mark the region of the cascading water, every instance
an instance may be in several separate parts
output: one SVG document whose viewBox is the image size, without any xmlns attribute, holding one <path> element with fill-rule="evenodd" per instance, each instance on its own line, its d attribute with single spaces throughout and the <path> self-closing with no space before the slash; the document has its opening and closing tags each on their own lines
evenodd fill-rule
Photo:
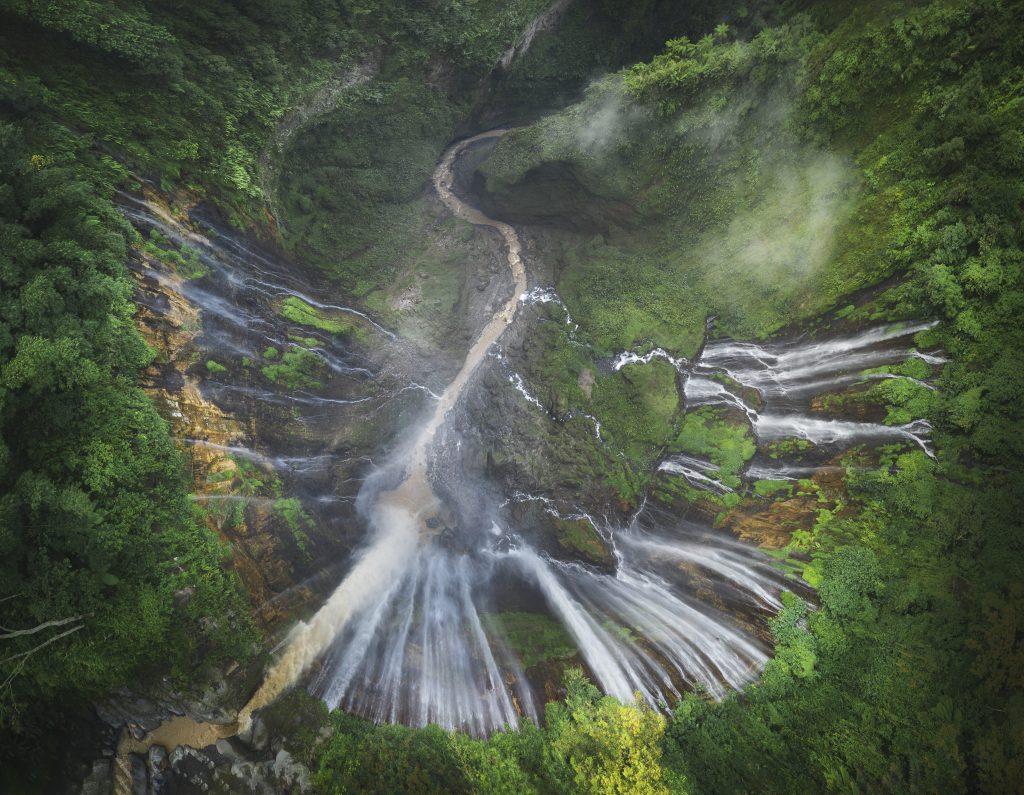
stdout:
<svg viewBox="0 0 1024 795">
<path fill-rule="evenodd" d="M 497 580 L 533 595 L 530 609 L 548 614 L 565 626 L 591 676 L 604 691 L 629 701 L 636 692 L 654 705 L 667 704 L 692 687 L 716 696 L 754 680 L 770 652 L 762 618 L 781 609 L 780 591 L 806 588 L 756 549 L 646 503 L 626 527 L 596 521 L 573 506 L 518 494 L 514 499 L 540 499 L 554 517 L 591 522 L 613 549 L 613 564 L 607 570 L 554 559 L 527 544 L 513 529 L 489 522 L 463 533 L 458 546 L 444 542 L 445 511 L 428 478 L 431 453 L 445 428 L 445 418 L 522 303 L 562 303 L 551 290 L 527 290 L 518 237 L 512 227 L 484 216 L 452 193 L 453 169 L 459 155 L 478 141 L 499 136 L 499 130 L 456 144 L 443 156 L 433 182 L 442 201 L 461 219 L 495 229 L 504 238 L 515 291 L 478 336 L 454 380 L 439 394 L 419 383 L 400 385 L 393 392 L 415 390 L 434 403 L 432 413 L 401 454 L 363 480 L 355 503 L 370 532 L 338 587 L 310 620 L 296 625 L 266 679 L 239 716 L 239 726 L 315 667 L 309 686 L 328 703 L 378 721 L 441 725 L 483 735 L 537 715 L 543 696 L 507 642 L 492 604 Z M 834 448 L 867 442 L 911 441 L 928 450 L 926 423 L 895 427 L 814 416 L 808 409 L 809 397 L 865 379 L 897 376 L 863 371 L 917 357 L 934 364 L 942 359 L 910 350 L 902 341 L 926 325 L 886 326 L 834 341 L 764 344 L 710 342 L 694 364 L 657 349 L 643 355 L 627 352 L 615 359 L 614 369 L 665 358 L 684 375 L 686 406 L 719 405 L 743 411 L 761 441 L 791 436 Z M 205 248 L 210 243 L 153 210 L 126 202 L 126 213 L 197 249 L 218 278 L 180 287 L 204 310 L 204 333 L 242 356 L 260 346 L 289 344 L 265 317 L 265 302 L 293 296 L 314 307 L 353 314 L 391 340 L 390 332 L 354 310 L 319 302 L 266 257 L 226 238 L 216 256 Z M 326 413 L 375 405 L 380 399 L 349 388 L 325 394 L 254 394 L 257 399 L 318 407 Z M 225 450 L 302 479 L 319 476 L 331 463 L 330 450 L 308 456 L 266 455 L 227 445 Z M 716 479 L 717 467 L 709 461 L 677 453 L 659 464 L 660 471 L 723 495 L 733 489 Z M 317 335 L 323 344 L 315 349 L 342 383 L 362 384 L 374 371 L 327 335 Z M 752 464 L 746 478 L 804 476 L 815 468 L 774 462 Z M 546 411 L 513 370 L 507 378 L 535 410 Z M 223 246 L 230 246 L 244 266 L 223 267 Z M 565 311 L 570 335 L 576 325 Z"/>
<path fill-rule="evenodd" d="M 312 686 L 332 708 L 339 706 L 379 721 L 402 722 L 417 725 L 432 723 L 482 734 L 506 724 L 515 725 L 521 713 L 537 719 L 536 707 L 515 657 L 488 637 L 473 591 L 489 580 L 494 563 L 466 555 L 456 555 L 434 546 L 423 549 L 415 566 L 393 584 L 377 604 L 339 634 Z M 511 688 L 506 687 L 504 672 L 509 671 L 516 680 Z"/>
<path fill-rule="evenodd" d="M 687 407 L 718 406 L 739 411 L 747 418 L 759 442 L 793 439 L 803 440 L 823 449 L 838 451 L 860 444 L 912 443 L 933 456 L 928 437 L 932 426 L 922 418 L 899 426 L 829 417 L 811 411 L 811 400 L 818 395 L 838 392 L 855 384 L 877 380 L 903 378 L 931 391 L 933 385 L 885 370 L 915 358 L 929 365 L 941 365 L 946 361 L 941 355 L 919 351 L 905 344 L 909 338 L 936 325 L 932 322 L 886 324 L 843 337 L 816 342 L 794 341 L 759 344 L 724 340 L 708 342 L 693 364 L 657 348 L 642 356 L 630 351 L 619 354 L 611 364 L 616 371 L 629 364 L 645 364 L 658 357 L 669 361 L 685 379 L 684 394 Z M 677 453 L 660 462 L 660 471 L 681 475 L 694 487 L 722 494 L 732 490 L 713 476 L 718 467 L 708 461 Z M 821 468 L 796 465 L 783 461 L 753 461 L 746 471 L 746 479 L 795 479 L 809 476 Z M 757 405 L 751 405 L 750 393 L 757 395 Z"/>
<path fill-rule="evenodd" d="M 682 475 L 695 487 L 716 491 L 723 494 L 732 492 L 732 489 L 706 473 L 719 471 L 720 467 L 710 462 L 685 454 L 676 454 L 662 461 L 659 465 L 659 471 Z"/>
<path fill-rule="evenodd" d="M 427 479 L 431 448 L 472 373 L 513 318 L 518 304 L 557 301 L 553 293 L 527 291 L 515 230 L 483 215 L 451 193 L 455 158 L 478 140 L 500 136 L 500 130 L 459 143 L 445 154 L 433 181 L 440 197 L 459 218 L 496 229 L 504 238 L 515 283 L 514 295 L 481 332 L 452 383 L 444 390 L 427 422 L 398 463 L 381 469 L 365 483 L 358 502 L 372 529 L 371 538 L 340 586 L 311 620 L 298 625 L 287 640 L 282 655 L 239 719 L 244 724 L 253 711 L 267 704 L 319 659 L 310 687 L 327 702 L 378 721 L 399 721 L 414 725 L 434 723 L 483 735 L 527 717 L 537 719 L 537 697 L 518 660 L 487 613 L 491 582 L 500 577 L 534 593 L 539 604 L 566 627 L 591 675 L 604 690 L 628 701 L 638 692 L 653 705 L 673 701 L 684 689 L 698 686 L 715 695 L 753 680 L 768 655 L 767 645 L 736 613 L 754 617 L 779 609 L 778 591 L 794 587 L 754 549 L 720 539 L 706 544 L 672 517 L 659 516 L 656 534 L 643 527 L 652 520 L 646 507 L 628 529 L 601 528 L 615 543 L 614 573 L 554 560 L 494 524 L 480 527 L 458 551 L 439 541 L 442 506 Z M 543 410 L 512 372 L 508 378 L 528 402 Z M 713 580 L 717 606 L 705 603 L 698 594 Z M 571 519 L 593 521 L 580 512 L 569 512 Z M 554 505 L 545 506 L 562 519 Z"/>
<path fill-rule="evenodd" d="M 379 610 L 387 595 L 406 576 L 433 578 L 422 569 L 437 570 L 438 558 L 426 551 L 439 521 L 440 504 L 427 478 L 428 455 L 434 438 L 489 348 L 514 319 L 520 296 L 527 288 L 517 235 L 511 226 L 489 218 L 460 200 L 452 191 L 455 158 L 476 142 L 502 135 L 504 131 L 491 131 L 460 142 L 446 151 L 434 176 L 434 186 L 442 200 L 456 216 L 475 224 L 490 226 L 501 233 L 507 247 L 507 260 L 516 286 L 513 295 L 491 319 L 471 347 L 459 372 L 440 396 L 432 414 L 413 442 L 397 487 L 361 494 L 374 535 L 350 573 L 309 623 L 302 622 L 292 631 L 283 655 L 239 717 L 243 726 L 253 711 L 269 703 L 294 682 L 320 656 L 363 606 L 372 603 Z M 435 721 L 452 728 L 464 726 L 486 732 L 516 718 L 509 710 L 501 710 L 485 695 L 450 702 L 453 694 L 433 677 L 450 675 L 433 647 L 421 649 L 421 654 L 435 663 L 420 665 L 419 692 L 420 707 L 413 721 Z M 347 673 L 354 666 L 342 663 L 339 674 L 326 685 L 327 691 L 340 701 L 348 694 Z M 445 604 L 450 612 L 443 617 L 455 627 L 461 626 L 455 604 L 466 606 L 467 591 L 461 590 L 463 600 L 433 600 L 427 607 Z M 426 618 L 421 618 L 425 638 L 430 639 L 448 634 L 426 631 L 438 617 L 428 609 Z M 465 635 L 456 632 L 465 663 L 472 658 Z M 411 595 L 437 596 L 436 588 L 412 589 Z M 411 681 L 398 675 L 395 690 L 404 691 Z M 402 658 L 404 650 L 392 648 L 386 653 L 392 658 Z M 488 647 L 484 666 L 495 667 Z M 464 614 L 478 619 L 475 609 Z M 489 693 L 497 684 L 489 680 Z M 395 700 L 406 696 L 402 691 Z"/>
<path fill-rule="evenodd" d="M 764 441 L 787 438 L 803 439 L 816 445 L 848 447 L 860 443 L 912 442 L 931 455 L 931 449 L 926 439 L 931 427 L 924 419 L 898 426 L 813 416 L 806 410 L 811 396 L 836 391 L 862 381 L 900 377 L 884 371 L 870 372 L 871 368 L 897 365 L 911 358 L 920 358 L 928 364 L 941 364 L 945 360 L 937 355 L 919 352 L 901 343 L 919 332 L 932 328 L 935 322 L 891 324 L 869 329 L 850 336 L 818 342 L 794 342 L 760 345 L 724 341 L 708 343 L 687 378 L 685 392 L 688 405 L 720 403 L 740 408 L 747 414 L 759 439 Z M 758 412 L 713 377 L 721 373 L 736 383 L 758 393 L 764 405 Z"/>
</svg>

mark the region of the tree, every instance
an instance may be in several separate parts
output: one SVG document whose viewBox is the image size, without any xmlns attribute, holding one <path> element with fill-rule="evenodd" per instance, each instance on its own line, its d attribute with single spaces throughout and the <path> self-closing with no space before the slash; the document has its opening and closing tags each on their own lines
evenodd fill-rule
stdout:
<svg viewBox="0 0 1024 795">
<path fill-rule="evenodd" d="M 568 691 L 564 703 L 550 703 L 546 710 L 549 768 L 553 777 L 571 791 L 609 795 L 655 795 L 668 792 L 661 765 L 661 740 L 665 727 L 665 719 L 643 702 L 638 693 L 634 704 L 626 705 L 609 696 L 603 696 L 578 667 L 565 672 L 563 683 Z"/>
</svg>

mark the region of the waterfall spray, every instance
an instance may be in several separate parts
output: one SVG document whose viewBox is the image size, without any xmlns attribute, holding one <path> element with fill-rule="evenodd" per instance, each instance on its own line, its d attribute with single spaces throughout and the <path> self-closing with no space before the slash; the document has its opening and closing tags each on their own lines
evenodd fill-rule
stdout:
<svg viewBox="0 0 1024 795">
<path fill-rule="evenodd" d="M 285 650 L 249 703 L 239 713 L 239 725 L 242 730 L 250 723 L 252 712 L 269 704 L 294 683 L 327 649 L 353 616 L 404 575 L 414 560 L 421 540 L 428 541 L 433 534 L 430 521 L 441 507 L 427 477 L 428 451 L 448 412 L 455 404 L 490 347 L 514 319 L 521 295 L 526 291 L 526 280 L 518 236 L 510 225 L 489 218 L 460 200 L 452 191 L 454 162 L 467 147 L 478 141 L 503 135 L 504 129 L 481 134 L 455 144 L 444 155 L 432 180 L 440 198 L 454 214 L 474 224 L 491 226 L 501 233 L 507 245 L 507 260 L 515 282 L 512 295 L 484 328 L 470 349 L 458 373 L 441 395 L 429 420 L 415 438 L 404 479 L 397 488 L 381 493 L 370 513 L 373 540 L 361 553 L 354 567 L 323 606 L 309 622 L 300 622 L 288 637 Z"/>
</svg>

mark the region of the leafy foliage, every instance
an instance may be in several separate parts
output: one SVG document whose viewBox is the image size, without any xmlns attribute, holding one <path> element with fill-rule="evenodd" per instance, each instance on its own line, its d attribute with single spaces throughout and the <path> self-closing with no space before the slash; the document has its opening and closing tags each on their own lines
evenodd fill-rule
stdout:
<svg viewBox="0 0 1024 795">
<path fill-rule="evenodd" d="M 566 700 L 548 704 L 545 728 L 527 724 L 518 731 L 499 733 L 485 741 L 431 726 L 419 730 L 393 725 L 377 726 L 337 711 L 331 714 L 332 735 L 324 747 L 309 748 L 308 759 L 318 766 L 316 785 L 325 793 L 365 792 L 370 793 L 413 792 L 460 793 L 529 793 L 548 792 L 652 795 L 669 792 L 661 765 L 660 743 L 666 720 L 644 704 L 626 705 L 600 694 L 578 668 L 571 668 L 565 674 Z M 682 792 L 683 779 L 668 774 L 676 792 Z"/>
<path fill-rule="evenodd" d="M 507 137 L 481 172 L 497 202 L 519 212 L 553 186 L 536 175 L 569 177 L 576 226 L 552 241 L 552 264 L 583 343 L 550 360 L 553 407 L 593 409 L 632 465 L 672 441 L 735 472 L 751 452 L 749 438 L 706 414 L 679 418 L 675 373 L 667 366 L 598 377 L 585 394 L 581 378 L 595 357 L 644 343 L 693 354 L 712 311 L 728 334 L 759 335 L 845 302 L 849 293 L 896 275 L 902 282 L 853 319 L 935 316 L 945 321 L 927 342 L 950 353 L 935 394 L 894 379 L 870 388 L 896 424 L 925 412 L 935 427 L 939 458 L 895 449 L 851 456 L 844 510 L 825 511 L 797 543 L 822 603 L 813 611 L 791 596 L 771 626 L 777 650 L 758 685 L 716 704 L 690 693 L 667 725 L 649 709 L 603 698 L 577 673 L 568 675 L 566 702 L 549 706 L 546 725 L 481 741 L 431 728 L 378 727 L 335 713 L 335 733 L 318 756 L 317 784 L 325 791 L 826 791 L 1013 791 L 1023 768 L 1022 466 L 1024 154 L 1020 2 L 1000 1 L 785 3 L 768 26 L 739 11 L 712 34 L 671 39 L 662 55 L 594 86 L 580 104 Z M 198 523 L 168 430 L 134 382 L 151 355 L 134 329 L 124 247 L 138 241 L 107 198 L 128 174 L 217 200 L 239 225 L 262 219 L 266 192 L 279 193 L 284 243 L 325 266 L 359 297 L 388 285 L 424 223 L 416 203 L 439 150 L 469 107 L 468 92 L 445 93 L 434 67 L 456 64 L 452 85 L 470 85 L 485 73 L 541 2 L 229 2 L 151 4 L 106 0 L 53 4 L 5 0 L 0 73 L 0 602 L 5 630 L 0 655 L 0 728 L 33 731 L 29 702 L 41 712 L 57 699 L 91 698 L 169 660 L 182 682 L 200 665 L 248 650 L 245 612 L 217 541 Z M 644 22 L 665 4 L 648 0 L 630 14 L 606 0 L 573 6 L 568 33 L 539 44 L 520 74 L 558 87 L 641 46 Z M 347 89 L 338 107 L 289 144 L 284 172 L 268 187 L 258 159 L 291 104 L 373 53 L 383 53 L 374 81 Z M 314 383 L 320 363 L 306 348 L 266 349 L 263 374 L 298 389 Z M 156 236 L 140 245 L 190 278 L 203 275 L 193 255 L 167 250 Z M 579 30 L 591 12 L 623 43 L 596 53 Z M 282 308 L 295 322 L 333 333 L 332 320 L 293 302 Z M 305 518 L 291 500 L 274 501 L 301 549 Z M 693 13 L 707 30 L 726 6 L 700 2 Z M 594 479 L 618 476 L 623 494 L 636 488 L 637 473 L 603 472 L 594 464 Z M 250 491 L 265 487 L 256 474 L 238 467 Z"/>
<path fill-rule="evenodd" d="M 1022 62 L 1011 3 L 985 2 L 859 8 L 838 21 L 813 5 L 804 20 L 764 33 L 748 45 L 713 40 L 671 45 L 666 54 L 628 77 L 638 95 L 657 99 L 666 114 L 688 106 L 706 79 L 713 86 L 751 66 L 742 51 L 790 52 L 804 69 L 797 101 L 805 136 L 854 151 L 866 185 L 852 247 L 835 255 L 837 269 L 864 256 L 865 241 L 882 239 L 881 273 L 906 273 L 909 286 L 894 292 L 897 311 L 944 318 L 945 324 L 926 344 L 942 344 L 953 356 L 934 394 L 907 381 L 884 381 L 869 390 L 889 406 L 888 423 L 926 414 L 937 424 L 940 456 L 937 464 L 920 452 L 886 452 L 876 464 L 861 459 L 847 477 L 854 510 L 821 517 L 809 542 L 814 561 L 804 574 L 818 585 L 822 609 L 793 623 L 792 603 L 773 624 L 778 646 L 759 686 L 718 706 L 688 698 L 675 713 L 666 752 L 700 791 L 835 789 L 968 790 L 982 782 L 996 792 L 1012 789 L 1008 774 L 1023 757 L 1018 728 L 1024 719 L 1010 683 L 980 659 L 1015 659 L 1021 643 L 995 640 L 992 621 L 1005 628 L 1012 607 L 986 614 L 979 605 L 1013 602 L 1012 584 L 1020 577 L 1020 537 L 1013 529 L 1021 482 L 1020 402 L 1013 398 L 1021 362 L 1021 159 L 1015 155 L 1020 125 Z"/>
<path fill-rule="evenodd" d="M 558 265 L 560 292 L 580 326 L 576 336 L 604 354 L 637 344 L 659 344 L 690 355 L 700 339 L 707 311 L 721 315 L 715 327 L 730 335 L 759 335 L 841 303 L 844 294 L 897 275 L 900 282 L 860 310 L 850 304 L 842 316 L 863 322 L 937 316 L 944 324 L 917 341 L 950 353 L 935 392 L 902 379 L 883 380 L 841 399 L 883 403 L 891 424 L 926 415 L 934 425 L 939 459 L 895 449 L 851 457 L 843 508 L 821 512 L 811 531 L 794 536 L 794 548 L 811 554 L 803 575 L 820 589 L 821 608 L 808 614 L 791 600 L 773 625 L 777 652 L 759 684 L 717 705 L 689 695 L 677 708 L 665 744 L 667 767 L 684 773 L 696 791 L 969 790 L 982 786 L 1008 792 L 1023 757 L 1021 702 L 1001 660 L 1017 660 L 1021 647 L 1014 588 L 1022 573 L 1019 522 L 1021 484 L 1022 260 L 1022 63 L 1018 3 L 988 2 L 793 4 L 778 12 L 778 24 L 739 34 L 724 25 L 708 36 L 670 41 L 664 53 L 596 86 L 581 103 L 507 137 L 481 169 L 497 211 L 522 212 L 541 194 L 560 197 L 558 186 L 536 181 L 541 172 L 571 178 L 578 204 L 568 211 L 592 228 L 556 230 L 551 248 Z M 754 450 L 748 439 L 733 438 L 719 418 L 687 414 L 676 444 L 734 472 Z M 819 187 L 839 172 L 828 191 L 816 193 L 800 175 L 801 161 L 823 165 L 803 172 Z M 916 361 L 899 370 L 914 379 L 936 375 Z M 812 235 L 806 220 L 824 208 L 827 221 Z M 835 244 L 817 252 L 805 243 L 828 238 Z M 797 444 L 775 443 L 772 455 Z M 814 267 L 786 270 L 801 259 Z M 771 199 L 781 185 L 785 201 Z"/>
<path fill-rule="evenodd" d="M 497 630 L 501 632 L 509 646 L 516 654 L 524 669 L 551 659 L 564 659 L 572 657 L 579 652 L 574 641 L 562 625 L 542 613 L 512 612 L 503 612 L 495 615 L 491 620 Z"/>
<path fill-rule="evenodd" d="M 135 235 L 104 198 L 119 171 L 106 159 L 93 160 L 68 128 L 34 129 L 29 124 L 0 124 L 0 240 L 0 551 L 0 594 L 6 631 L 14 632 L 59 621 L 61 626 L 3 639 L 0 655 L 0 728 L 23 727 L 22 712 L 27 702 L 46 704 L 60 697 L 95 697 L 145 667 L 170 660 L 176 676 L 187 679 L 195 665 L 248 654 L 248 615 L 225 564 L 225 551 L 200 522 L 186 496 L 188 487 L 180 454 L 168 436 L 168 429 L 133 380 L 152 355 L 132 325 L 131 284 L 124 272 L 126 245 Z M 32 152 L 40 140 L 62 140 L 69 149 L 59 158 L 33 159 Z M 9 90 L 1 97 L 6 106 L 32 99 Z"/>
</svg>

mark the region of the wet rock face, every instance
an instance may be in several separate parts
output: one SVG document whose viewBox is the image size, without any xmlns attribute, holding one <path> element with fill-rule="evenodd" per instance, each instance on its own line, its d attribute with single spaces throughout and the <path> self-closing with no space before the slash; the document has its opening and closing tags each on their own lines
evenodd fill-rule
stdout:
<svg viewBox="0 0 1024 795">
<path fill-rule="evenodd" d="M 132 272 L 138 282 L 136 324 L 149 345 L 157 351 L 157 357 L 143 374 L 142 384 L 162 414 L 171 423 L 175 437 L 182 440 L 203 440 L 188 447 L 193 481 L 197 494 L 209 494 L 215 499 L 227 497 L 237 463 L 226 451 L 245 442 L 246 434 L 240 422 L 203 396 L 200 381 L 191 370 L 199 351 L 196 340 L 202 329 L 200 311 L 183 296 L 184 282 L 176 272 L 151 256 L 135 252 L 131 260 Z M 246 542 L 234 548 L 234 562 L 246 589 L 258 603 L 270 598 L 273 579 L 287 581 L 290 567 L 281 554 L 280 545 L 272 536 L 261 535 L 258 528 L 243 524 L 228 536 L 233 541 L 243 538 Z M 274 616 L 265 614 L 264 619 L 269 625 L 275 623 Z"/>
<path fill-rule="evenodd" d="M 209 790 L 209 782 L 218 764 L 224 762 L 223 755 L 215 748 L 199 750 L 182 746 L 175 749 L 169 756 L 169 764 L 175 793 L 194 793 L 205 792 Z"/>
<path fill-rule="evenodd" d="M 82 784 L 81 795 L 107 795 L 112 791 L 113 783 L 113 774 L 110 759 L 101 759 L 93 762 L 92 767 Z"/>
<path fill-rule="evenodd" d="M 199 749 L 182 746 L 168 754 L 165 748 L 154 746 L 144 757 L 136 754 L 130 755 L 132 795 L 199 795 L 212 792 L 279 795 L 309 792 L 312 788 L 310 770 L 283 747 L 276 752 L 248 757 L 230 742 L 222 740 L 215 745 Z M 83 795 L 107 795 L 112 785 L 108 763 L 98 763 L 83 787 Z"/>
<path fill-rule="evenodd" d="M 245 745 L 256 751 L 262 751 L 266 749 L 269 742 L 269 736 L 266 724 L 262 717 L 257 715 L 245 730 L 238 735 L 238 740 Z"/>
<path fill-rule="evenodd" d="M 150 792 L 149 783 L 149 778 L 145 759 L 138 755 L 134 754 L 129 756 L 129 761 L 131 768 L 131 787 L 133 793 L 144 793 L 148 794 Z"/>
<path fill-rule="evenodd" d="M 581 423 L 565 424 L 551 418 L 542 409 L 523 400 L 500 369 L 490 367 L 467 392 L 463 409 L 468 419 L 461 426 L 461 463 L 474 479 L 487 479 L 497 484 L 506 496 L 517 493 L 542 494 L 563 503 L 612 508 L 615 499 L 591 473 L 600 468 L 600 457 L 589 437 L 593 432 Z"/>
<path fill-rule="evenodd" d="M 248 795 L 293 795 L 312 791 L 312 771 L 298 758 L 309 752 L 307 748 L 294 739 L 303 732 L 313 735 L 312 746 L 319 746 L 331 735 L 331 729 L 328 723 L 326 710 L 305 693 L 293 693 L 283 699 L 289 703 L 274 711 L 273 716 L 257 716 L 258 728 L 236 738 L 220 740 L 213 746 L 197 750 L 188 749 L 189 762 L 184 762 L 171 771 L 174 795 L 182 791 L 190 791 L 188 777 L 199 775 L 208 788 L 203 792 L 244 793 Z"/>
<path fill-rule="evenodd" d="M 579 639 L 578 653 L 608 691 L 628 698 L 650 671 L 689 661 L 690 669 L 673 675 L 672 692 L 692 685 L 740 687 L 754 675 L 768 652 L 763 615 L 778 609 L 779 583 L 751 551 L 711 533 L 710 519 L 696 529 L 676 523 L 677 516 L 634 527 L 606 477 L 617 452 L 600 445 L 600 425 L 577 421 L 559 394 L 533 395 L 515 377 L 521 368 L 543 374 L 544 349 L 523 332 L 525 324 L 553 319 L 520 311 L 521 317 L 489 353 L 450 418 L 432 471 L 452 508 L 428 526 L 436 532 L 439 581 L 454 582 L 459 556 L 481 549 L 477 537 L 497 510 L 519 538 L 496 543 L 518 585 L 533 590 L 533 604 L 504 606 L 505 611 L 558 617 Z M 368 358 L 357 368 L 337 351 L 337 312 L 299 298 L 308 321 L 296 345 L 323 360 L 311 369 L 289 372 L 282 351 L 293 350 L 296 329 L 280 321 L 281 296 L 264 299 L 241 288 L 226 292 L 225 318 L 207 319 L 187 298 L 190 290 L 172 269 L 147 281 L 146 270 L 159 271 L 166 264 L 139 256 L 148 316 L 142 319 L 163 355 L 148 381 L 181 438 L 190 441 L 196 490 L 213 526 L 236 547 L 235 564 L 270 629 L 314 599 L 313 591 L 294 584 L 326 557 L 342 564 L 322 579 L 328 588 L 338 583 L 347 547 L 362 534 L 351 504 L 308 517 L 288 502 L 293 483 L 308 484 L 304 497 L 354 498 L 365 466 L 337 459 L 388 447 L 383 427 L 408 428 L 412 411 L 393 410 Z M 309 772 L 259 720 L 236 742 L 220 741 L 205 750 L 177 748 L 162 757 L 158 749 L 131 761 L 133 777 L 152 790 L 167 776 L 177 791 L 204 791 L 212 780 L 232 791 L 303 791 L 309 787 Z M 408 365 L 432 344 L 446 349 L 433 384 L 444 386 L 457 356 L 505 300 L 510 287 L 494 236 L 482 233 L 482 267 L 466 266 L 451 317 L 435 318 L 405 351 L 396 369 Z M 528 178 L 516 204 L 524 221 L 537 223 L 541 209 L 570 229 L 587 232 L 629 222 L 615 206 L 602 204 L 562 189 L 576 178 L 553 167 Z M 806 494 L 759 502 L 748 495 L 719 525 L 746 540 L 770 547 L 784 547 L 793 528 L 804 528 L 820 501 Z M 766 408 L 759 391 L 736 374 L 704 373 L 708 401 L 727 393 L 741 425 Z M 433 311 L 418 284 L 396 296 L 392 306 L 412 327 Z M 535 690 L 551 696 L 560 668 L 546 659 L 530 671 Z M 588 402 L 597 382 L 591 368 L 570 375 Z M 208 359 L 215 343 L 232 352 L 247 351 L 241 362 Z M 454 249 L 460 244 L 454 231 L 439 228 L 434 242 Z M 653 597 L 646 585 L 652 571 L 664 585 Z M 706 661 L 723 674 L 694 678 Z M 674 360 L 668 369 L 670 386 L 683 376 Z M 706 603 L 707 611 L 690 608 L 691 594 Z M 333 367 L 346 372 L 335 381 L 323 375 Z M 355 526 L 333 536 L 330 531 L 349 520 Z M 520 675 L 505 672 L 503 679 L 511 689 Z M 505 715 L 527 714 L 518 701 Z M 621 554 L 609 528 L 623 535 Z M 366 398 L 372 409 L 347 408 Z M 434 360 L 427 358 L 414 366 L 425 372 Z M 356 369 L 367 371 L 364 382 L 352 375 Z M 228 689 L 217 687 L 213 695 L 224 699 Z M 729 352 L 726 363 L 745 356 Z M 245 365 L 250 353 L 263 358 Z M 572 648 L 555 658 L 570 659 Z"/>
<path fill-rule="evenodd" d="M 813 525 L 820 503 L 814 496 L 798 496 L 791 499 L 773 500 L 765 507 L 758 509 L 756 503 L 746 505 L 730 512 L 721 522 L 720 526 L 727 529 L 737 537 L 746 542 L 768 549 L 780 549 L 788 545 L 795 530 L 809 530 Z"/>
<path fill-rule="evenodd" d="M 173 791 L 169 773 L 171 768 L 166 750 L 160 746 L 152 746 L 146 756 L 146 763 L 149 791 L 150 795 L 170 795 Z"/>
<path fill-rule="evenodd" d="M 318 588 L 329 587 L 332 576 L 321 561 L 341 561 L 360 534 L 352 500 L 367 462 L 360 454 L 380 446 L 370 424 L 361 423 L 361 441 L 343 429 L 354 420 L 342 410 L 332 412 L 330 427 L 324 427 L 323 406 L 359 406 L 361 383 L 373 374 L 373 363 L 351 364 L 336 354 L 354 319 L 381 334 L 359 315 L 327 315 L 287 293 L 287 299 L 273 296 L 277 279 L 266 273 L 270 260 L 251 242 L 225 235 L 206 238 L 186 213 L 173 214 L 160 196 L 150 193 L 141 199 L 125 198 L 124 213 L 151 239 L 132 254 L 130 264 L 137 283 L 137 326 L 158 355 L 143 375 L 143 384 L 188 454 L 195 492 L 211 528 L 231 543 L 234 565 L 257 610 L 257 619 L 268 629 L 277 627 L 316 598 Z M 291 389 L 267 380 L 293 377 L 288 353 L 316 362 L 319 355 L 298 350 L 307 345 L 324 352 L 319 374 L 330 397 L 322 398 L 307 389 Z M 325 445 L 334 449 L 336 438 L 344 438 L 352 454 L 320 454 Z M 305 326 L 281 315 L 289 310 L 300 319 L 318 326 Z M 392 418 L 388 407 L 377 409 L 382 423 Z M 342 376 L 336 385 L 323 377 L 336 371 Z M 277 352 L 273 361 L 263 356 L 271 347 Z"/>
<path fill-rule="evenodd" d="M 581 180 L 572 163 L 555 161 L 543 163 L 527 172 L 519 182 L 494 194 L 488 193 L 483 175 L 476 173 L 471 184 L 474 198 L 486 214 L 509 223 L 558 227 L 576 233 L 607 233 L 611 230 L 628 227 L 632 221 L 634 212 L 630 204 L 592 193 Z"/>
</svg>

